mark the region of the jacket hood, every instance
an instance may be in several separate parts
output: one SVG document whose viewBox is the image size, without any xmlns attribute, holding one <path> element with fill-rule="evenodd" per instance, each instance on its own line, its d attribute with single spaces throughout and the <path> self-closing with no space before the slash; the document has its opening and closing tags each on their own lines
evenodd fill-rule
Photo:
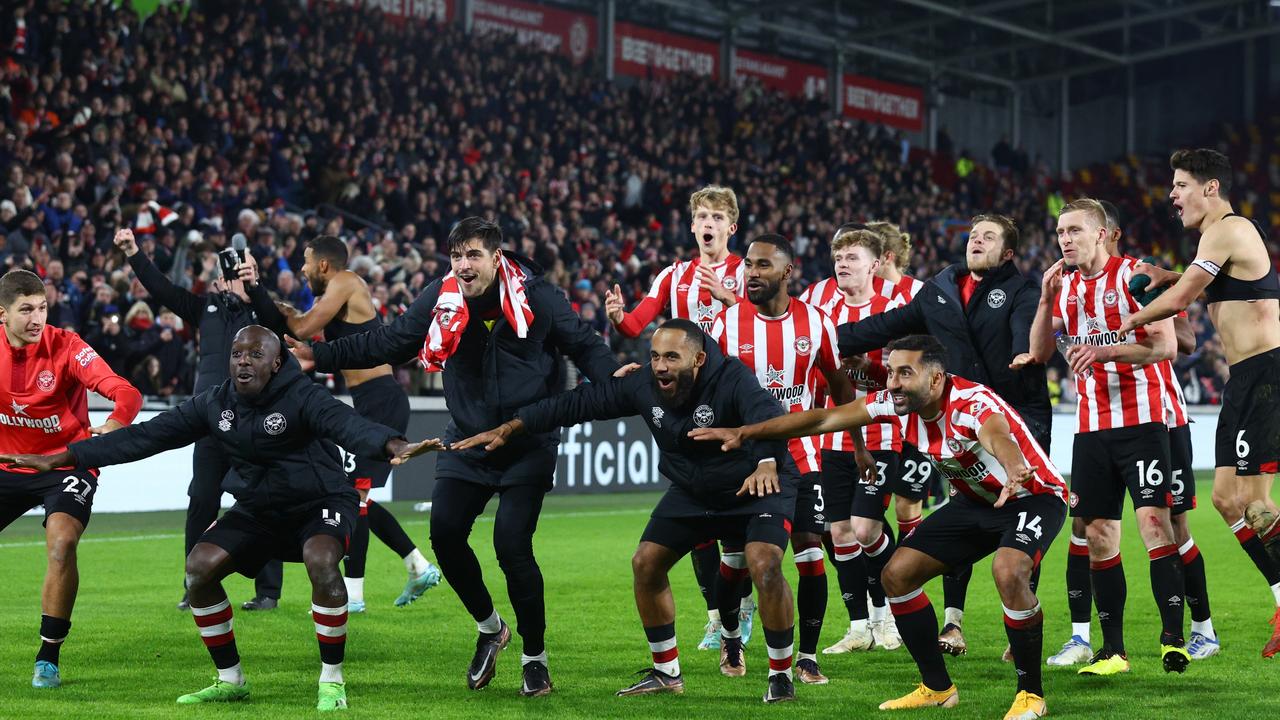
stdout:
<svg viewBox="0 0 1280 720">
<path fill-rule="evenodd" d="M 703 332 L 703 350 L 706 354 L 706 360 L 699 372 L 695 383 L 693 396 L 699 395 L 710 385 L 717 381 L 726 363 L 726 357 L 715 340 L 709 335 Z"/>
</svg>

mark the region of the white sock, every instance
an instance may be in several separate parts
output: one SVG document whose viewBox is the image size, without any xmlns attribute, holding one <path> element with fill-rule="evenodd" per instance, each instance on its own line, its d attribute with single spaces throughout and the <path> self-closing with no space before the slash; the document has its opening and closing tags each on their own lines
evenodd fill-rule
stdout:
<svg viewBox="0 0 1280 720">
<path fill-rule="evenodd" d="M 872 605 L 869 610 L 869 618 L 871 622 L 882 622 L 887 618 L 888 610 L 887 604 L 882 606 L 878 606 Z"/>
<path fill-rule="evenodd" d="M 348 602 L 356 601 L 361 603 L 364 599 L 363 592 L 364 577 L 356 578 L 344 577 L 344 582 L 348 596 Z"/>
<path fill-rule="evenodd" d="M 803 660 L 807 659 L 816 662 L 816 654 L 804 653 L 798 653 L 796 658 L 797 662 Z"/>
<path fill-rule="evenodd" d="M 342 663 L 332 664 L 322 663 L 322 667 L 319 682 L 326 683 L 343 683 Z"/>
<path fill-rule="evenodd" d="M 521 665 L 523 666 L 535 661 L 540 662 L 545 666 L 547 665 L 547 655 L 545 651 L 535 656 L 530 656 L 522 653 L 521 658 Z"/>
<path fill-rule="evenodd" d="M 867 632 L 869 622 L 866 618 L 861 620 L 854 620 L 850 621 L 850 632 Z"/>
<path fill-rule="evenodd" d="M 502 622 L 495 608 L 488 618 L 477 623 L 478 632 L 486 634 L 495 634 L 501 631 Z"/>
<path fill-rule="evenodd" d="M 1280 582 L 1279 582 L 1271 586 L 1271 588 L 1277 607 L 1280 607 Z"/>
<path fill-rule="evenodd" d="M 1211 639 L 1216 640 L 1216 634 L 1214 630 L 1211 618 L 1202 622 L 1193 620 L 1191 623 L 1191 633 L 1199 633 Z"/>
<path fill-rule="evenodd" d="M 961 609 L 950 607 L 946 607 L 944 610 L 944 624 L 953 624 L 958 627 L 962 626 L 964 611 Z"/>
<path fill-rule="evenodd" d="M 236 685 L 243 686 L 246 681 L 239 662 L 233 666 L 228 668 L 218 668 L 218 680 Z"/>
<path fill-rule="evenodd" d="M 1071 622 L 1073 636 L 1077 636 L 1087 643 L 1090 643 L 1090 622 L 1085 622 L 1081 623 Z"/>
<path fill-rule="evenodd" d="M 709 621 L 717 625 L 721 624 L 721 618 L 720 613 L 718 609 L 707 610 Z"/>
<path fill-rule="evenodd" d="M 721 625 L 720 633 L 723 638 L 732 639 L 741 639 L 741 624 L 738 627 L 731 631 Z"/>
<path fill-rule="evenodd" d="M 430 567 L 430 563 L 416 546 L 410 553 L 402 559 L 408 572 L 411 577 L 418 577 L 427 571 Z"/>
</svg>

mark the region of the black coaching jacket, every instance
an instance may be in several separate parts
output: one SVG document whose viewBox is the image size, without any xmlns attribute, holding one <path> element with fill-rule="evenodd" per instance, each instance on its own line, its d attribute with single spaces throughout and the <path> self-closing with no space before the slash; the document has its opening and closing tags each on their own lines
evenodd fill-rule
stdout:
<svg viewBox="0 0 1280 720">
<path fill-rule="evenodd" d="M 1006 262 L 987 275 L 978 285 L 967 307 L 962 306 L 958 282 L 969 272 L 962 262 L 949 266 L 929 280 L 909 304 L 859 321 L 838 326 L 838 338 L 841 356 L 850 356 L 881 348 L 894 339 L 913 334 L 931 334 L 947 347 L 947 371 L 956 375 L 988 386 L 1009 403 L 1030 424 L 1036 439 L 1046 442 L 1050 432 L 1051 411 L 1044 365 L 1032 365 L 1018 371 L 1009 369 L 1009 363 L 1018 355 L 1029 351 L 1030 331 L 1041 295 L 1041 285 L 1019 273 L 1012 262 Z"/>
<path fill-rule="evenodd" d="M 174 284 L 140 251 L 127 259 L 141 284 L 156 301 L 172 311 L 190 327 L 199 331 L 198 360 L 193 390 L 196 394 L 226 381 L 229 376 L 229 356 L 232 339 L 240 329 L 258 322 L 254 309 L 234 294 L 213 292 L 198 295 Z"/>
<path fill-rule="evenodd" d="M 528 277 L 524 287 L 533 316 L 526 338 L 521 339 L 501 314 L 489 328 L 474 309 L 484 299 L 468 300 L 471 316 L 454 355 L 446 362 L 443 374 L 444 397 L 451 417 L 444 440 L 449 444 L 493 428 L 512 418 L 518 408 L 561 392 L 565 384 L 563 358 L 566 354 L 593 383 L 607 381 L 620 366 L 603 338 L 579 318 L 566 298 L 540 275 L 541 269 L 530 260 L 504 251 L 506 257 L 522 265 Z M 427 286 L 406 312 L 389 325 L 312 346 L 317 369 L 325 371 L 404 363 L 418 358 L 433 319 L 443 279 L 439 279 Z M 518 480 L 550 485 L 560 433 L 559 427 L 551 426 L 518 438 L 488 457 L 481 448 L 440 454 L 436 459 L 437 476 L 487 483 L 488 474 L 477 474 L 473 462 L 498 472 L 526 462 L 529 457 L 539 457 Z M 487 302 L 496 303 L 496 287 Z"/>
<path fill-rule="evenodd" d="M 637 415 L 644 418 L 660 452 L 659 471 L 673 486 L 653 514 L 671 517 L 716 514 L 741 514 L 769 510 L 792 516 L 797 471 L 785 440 L 753 440 L 730 452 L 721 452 L 720 442 L 694 441 L 687 434 L 696 427 L 737 427 L 784 415 L 784 409 L 759 383 L 754 374 L 742 363 L 727 360 L 716 343 L 704 334 L 705 363 L 698 373 L 690 399 L 681 408 L 664 407 L 654 386 L 650 364 L 624 377 L 594 382 L 519 409 L 516 415 L 524 423 L 526 431 L 536 433 L 593 420 L 605 420 Z M 776 502 L 782 498 L 768 495 L 763 507 L 755 497 L 734 495 L 764 459 L 774 459 L 790 504 Z"/>
<path fill-rule="evenodd" d="M 225 478 L 222 488 L 233 495 L 241 507 L 252 512 L 283 511 L 330 495 L 349 495 L 353 505 L 359 498 L 339 463 L 331 441 L 362 457 L 386 458 L 386 441 L 403 435 L 398 431 L 365 419 L 302 373 L 296 360 L 287 353 L 281 368 L 255 399 L 241 398 L 230 379 L 147 421 L 69 445 L 79 466 L 96 467 L 132 462 L 209 436 L 227 456 L 233 469 Z"/>
</svg>

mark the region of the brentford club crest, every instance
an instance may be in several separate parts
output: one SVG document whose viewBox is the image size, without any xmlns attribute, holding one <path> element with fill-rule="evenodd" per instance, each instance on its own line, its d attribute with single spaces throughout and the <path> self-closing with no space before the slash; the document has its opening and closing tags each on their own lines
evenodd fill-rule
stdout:
<svg viewBox="0 0 1280 720">
<path fill-rule="evenodd" d="M 726 277 L 723 281 L 723 285 L 725 289 L 732 291 L 736 291 L 738 287 L 738 282 L 736 278 L 732 277 Z"/>
<path fill-rule="evenodd" d="M 704 404 L 697 407 L 694 412 L 693 417 L 695 424 L 700 427 L 708 427 L 713 423 L 715 418 L 713 410 L 709 405 Z"/>
<path fill-rule="evenodd" d="M 987 303 L 991 309 L 997 309 L 1003 306 L 1006 300 L 1006 293 L 1001 289 L 997 288 L 992 290 L 988 295 L 987 299 Z"/>
<path fill-rule="evenodd" d="M 803 356 L 807 356 L 812 348 L 812 343 L 809 337 L 805 336 L 796 338 L 794 346 L 797 353 Z"/>
<path fill-rule="evenodd" d="M 1118 301 L 1118 293 L 1114 290 L 1107 290 L 1103 296 L 1103 304 L 1109 307 L 1115 306 Z"/>
<path fill-rule="evenodd" d="M 37 375 L 37 386 L 40 391 L 47 392 L 53 390 L 55 383 L 55 377 L 52 371 L 44 370 Z"/>
<path fill-rule="evenodd" d="M 284 432 L 287 426 L 286 419 L 282 414 L 277 412 L 270 415 L 264 420 L 264 427 L 267 433 L 274 436 L 279 435 Z"/>
<path fill-rule="evenodd" d="M 958 454 L 962 451 L 962 447 L 959 441 L 953 438 L 948 438 L 946 441 L 948 447 L 953 454 Z"/>
</svg>

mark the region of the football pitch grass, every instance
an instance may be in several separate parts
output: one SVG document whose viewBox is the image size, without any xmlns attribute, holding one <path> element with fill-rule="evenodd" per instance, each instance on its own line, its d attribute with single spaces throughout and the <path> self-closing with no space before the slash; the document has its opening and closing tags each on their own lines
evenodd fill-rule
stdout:
<svg viewBox="0 0 1280 720">
<path fill-rule="evenodd" d="M 718 653 L 696 650 L 707 615 L 686 560 L 671 575 L 678 609 L 677 630 L 686 690 L 683 696 L 614 698 L 651 661 L 633 603 L 629 559 L 657 495 L 552 496 L 547 500 L 534 545 L 546 580 L 549 664 L 556 689 L 548 698 L 520 699 L 519 638 L 500 657 L 495 681 L 479 693 L 466 690 L 464 674 L 474 647 L 475 626 L 445 583 L 406 609 L 391 606 L 406 577 L 401 561 L 374 539 L 365 590 L 368 613 L 351 617 L 345 669 L 352 717 L 379 718 L 823 717 L 875 715 L 880 702 L 912 690 L 919 677 L 906 649 L 818 657 L 830 685 L 797 687 L 797 702 L 774 707 L 761 704 L 768 664 L 759 623 L 747 651 L 748 675 L 730 680 L 718 674 Z M 181 594 L 182 512 L 96 515 L 79 550 L 81 584 L 70 637 L 62 651 L 63 688 L 35 691 L 29 684 L 38 638 L 39 594 L 45 563 L 39 518 L 21 518 L 0 537 L 0 718 L 313 718 L 319 663 L 305 574 L 300 565 L 288 565 L 280 609 L 262 614 L 241 611 L 238 604 L 252 596 L 252 582 L 236 575 L 225 583 L 235 608 L 235 631 L 253 696 L 249 702 L 226 706 L 177 706 L 176 696 L 208 686 L 215 673 L 189 614 L 174 609 Z M 1213 620 L 1224 647 L 1220 656 L 1193 663 L 1185 675 L 1165 675 L 1157 653 L 1158 621 L 1149 587 L 1147 560 L 1127 510 L 1123 551 L 1128 582 L 1127 641 L 1133 668 L 1127 676 L 1088 679 L 1064 668 L 1044 668 L 1048 708 L 1054 717 L 1101 718 L 1270 717 L 1280 681 L 1280 661 L 1260 659 L 1274 605 L 1264 582 L 1208 502 L 1210 482 L 1201 476 L 1192 532 L 1207 561 Z M 907 712 L 894 717 L 1000 718 L 1015 694 L 1013 668 L 999 660 L 1006 641 L 988 560 L 976 567 L 964 624 L 970 654 L 947 661 L 962 698 L 956 709 Z M 1040 594 L 1045 610 L 1045 656 L 1055 652 L 1070 633 L 1063 577 L 1068 538 L 1064 529 L 1046 560 Z M 514 620 L 490 542 L 492 514 L 479 520 L 472 536 L 500 613 Z M 848 625 L 833 572 L 828 562 L 830 597 L 821 647 L 837 641 Z M 413 512 L 407 503 L 389 504 L 429 556 L 426 515 Z M 937 580 L 926 589 L 941 615 L 942 592 Z M 784 564 L 795 588 L 790 554 Z"/>
</svg>

